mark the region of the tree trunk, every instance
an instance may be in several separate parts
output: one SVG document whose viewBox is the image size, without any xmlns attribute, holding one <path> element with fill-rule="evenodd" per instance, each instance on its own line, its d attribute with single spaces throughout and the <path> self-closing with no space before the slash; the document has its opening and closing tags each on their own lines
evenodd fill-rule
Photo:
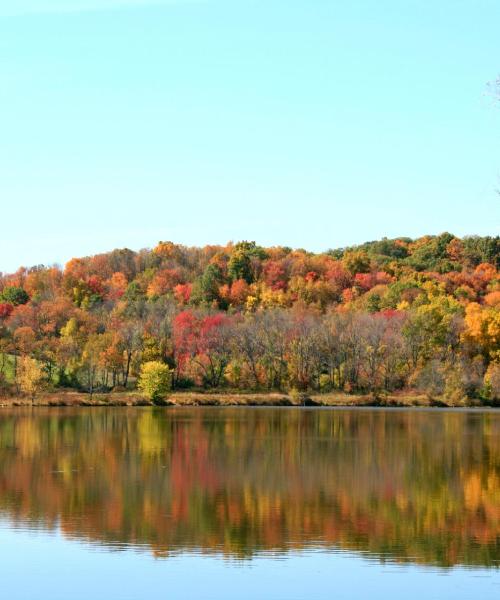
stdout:
<svg viewBox="0 0 500 600">
<path fill-rule="evenodd" d="M 131 358 L 132 354 L 131 352 L 127 352 L 127 359 L 126 366 L 124 374 L 124 387 L 126 388 L 128 384 L 129 373 L 130 371 Z"/>
</svg>

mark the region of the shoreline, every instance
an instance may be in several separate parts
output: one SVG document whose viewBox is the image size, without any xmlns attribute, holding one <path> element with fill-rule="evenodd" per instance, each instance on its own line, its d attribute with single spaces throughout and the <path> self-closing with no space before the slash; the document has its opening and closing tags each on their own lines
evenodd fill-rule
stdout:
<svg viewBox="0 0 500 600">
<path fill-rule="evenodd" d="M 0 408 L 23 407 L 128 407 L 149 406 L 180 407 L 211 406 L 222 407 L 226 406 L 285 407 L 391 407 L 407 408 L 416 407 L 459 408 L 500 408 L 497 403 L 486 404 L 478 400 L 456 403 L 447 403 L 439 399 L 430 399 L 425 395 L 413 393 L 384 394 L 377 398 L 372 395 L 352 395 L 343 393 L 303 394 L 299 396 L 276 392 L 235 393 L 221 391 L 217 392 L 172 392 L 163 402 L 155 403 L 134 392 L 115 392 L 91 394 L 73 391 L 64 391 L 41 394 L 32 401 L 28 397 L 16 396 L 0 397 Z"/>
</svg>

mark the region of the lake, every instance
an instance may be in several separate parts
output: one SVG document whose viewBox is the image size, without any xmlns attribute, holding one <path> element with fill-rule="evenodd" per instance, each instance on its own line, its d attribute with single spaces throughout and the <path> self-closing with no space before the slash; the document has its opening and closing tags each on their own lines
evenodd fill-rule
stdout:
<svg viewBox="0 0 500 600">
<path fill-rule="evenodd" d="M 1 409 L 0 414 L 0 574 L 2 597 L 10 600 L 273 599 L 416 598 L 420 599 L 500 599 L 500 411 L 406 409 L 196 408 Z"/>
</svg>

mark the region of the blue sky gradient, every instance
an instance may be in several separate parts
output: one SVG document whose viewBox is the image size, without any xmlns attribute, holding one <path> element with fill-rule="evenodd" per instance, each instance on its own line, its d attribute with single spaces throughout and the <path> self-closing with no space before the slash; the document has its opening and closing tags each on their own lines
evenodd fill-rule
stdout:
<svg viewBox="0 0 500 600">
<path fill-rule="evenodd" d="M 486 93 L 486 84 L 500 73 L 499 0 L 349 0 L 143 0 L 16 0 L 0 6 L 0 96 L 0 194 L 3 226 L 0 235 L 0 271 L 12 271 L 22 264 L 52 263 L 125 246 L 137 249 L 168 239 L 193 246 L 249 238 L 267 246 L 279 244 L 321 250 L 379 238 L 450 231 L 458 235 L 500 233 L 500 108 Z"/>
</svg>

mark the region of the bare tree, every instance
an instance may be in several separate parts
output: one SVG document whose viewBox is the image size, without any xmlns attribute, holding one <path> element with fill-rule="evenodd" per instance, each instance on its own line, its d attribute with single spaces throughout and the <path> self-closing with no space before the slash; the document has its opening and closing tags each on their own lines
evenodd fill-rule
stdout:
<svg viewBox="0 0 500 600">
<path fill-rule="evenodd" d="M 237 325 L 234 332 L 233 342 L 237 355 L 239 354 L 248 367 L 258 389 L 261 385 L 261 379 L 259 369 L 259 362 L 263 359 L 265 348 L 260 328 L 259 316 L 254 314 L 249 314 L 241 321 Z"/>
<path fill-rule="evenodd" d="M 262 362 L 266 373 L 267 385 L 270 388 L 282 389 L 284 380 L 286 375 L 287 365 L 286 359 L 287 341 L 292 328 L 292 320 L 290 314 L 281 309 L 273 309 L 258 314 L 258 330 L 262 340 L 264 352 Z"/>
</svg>

